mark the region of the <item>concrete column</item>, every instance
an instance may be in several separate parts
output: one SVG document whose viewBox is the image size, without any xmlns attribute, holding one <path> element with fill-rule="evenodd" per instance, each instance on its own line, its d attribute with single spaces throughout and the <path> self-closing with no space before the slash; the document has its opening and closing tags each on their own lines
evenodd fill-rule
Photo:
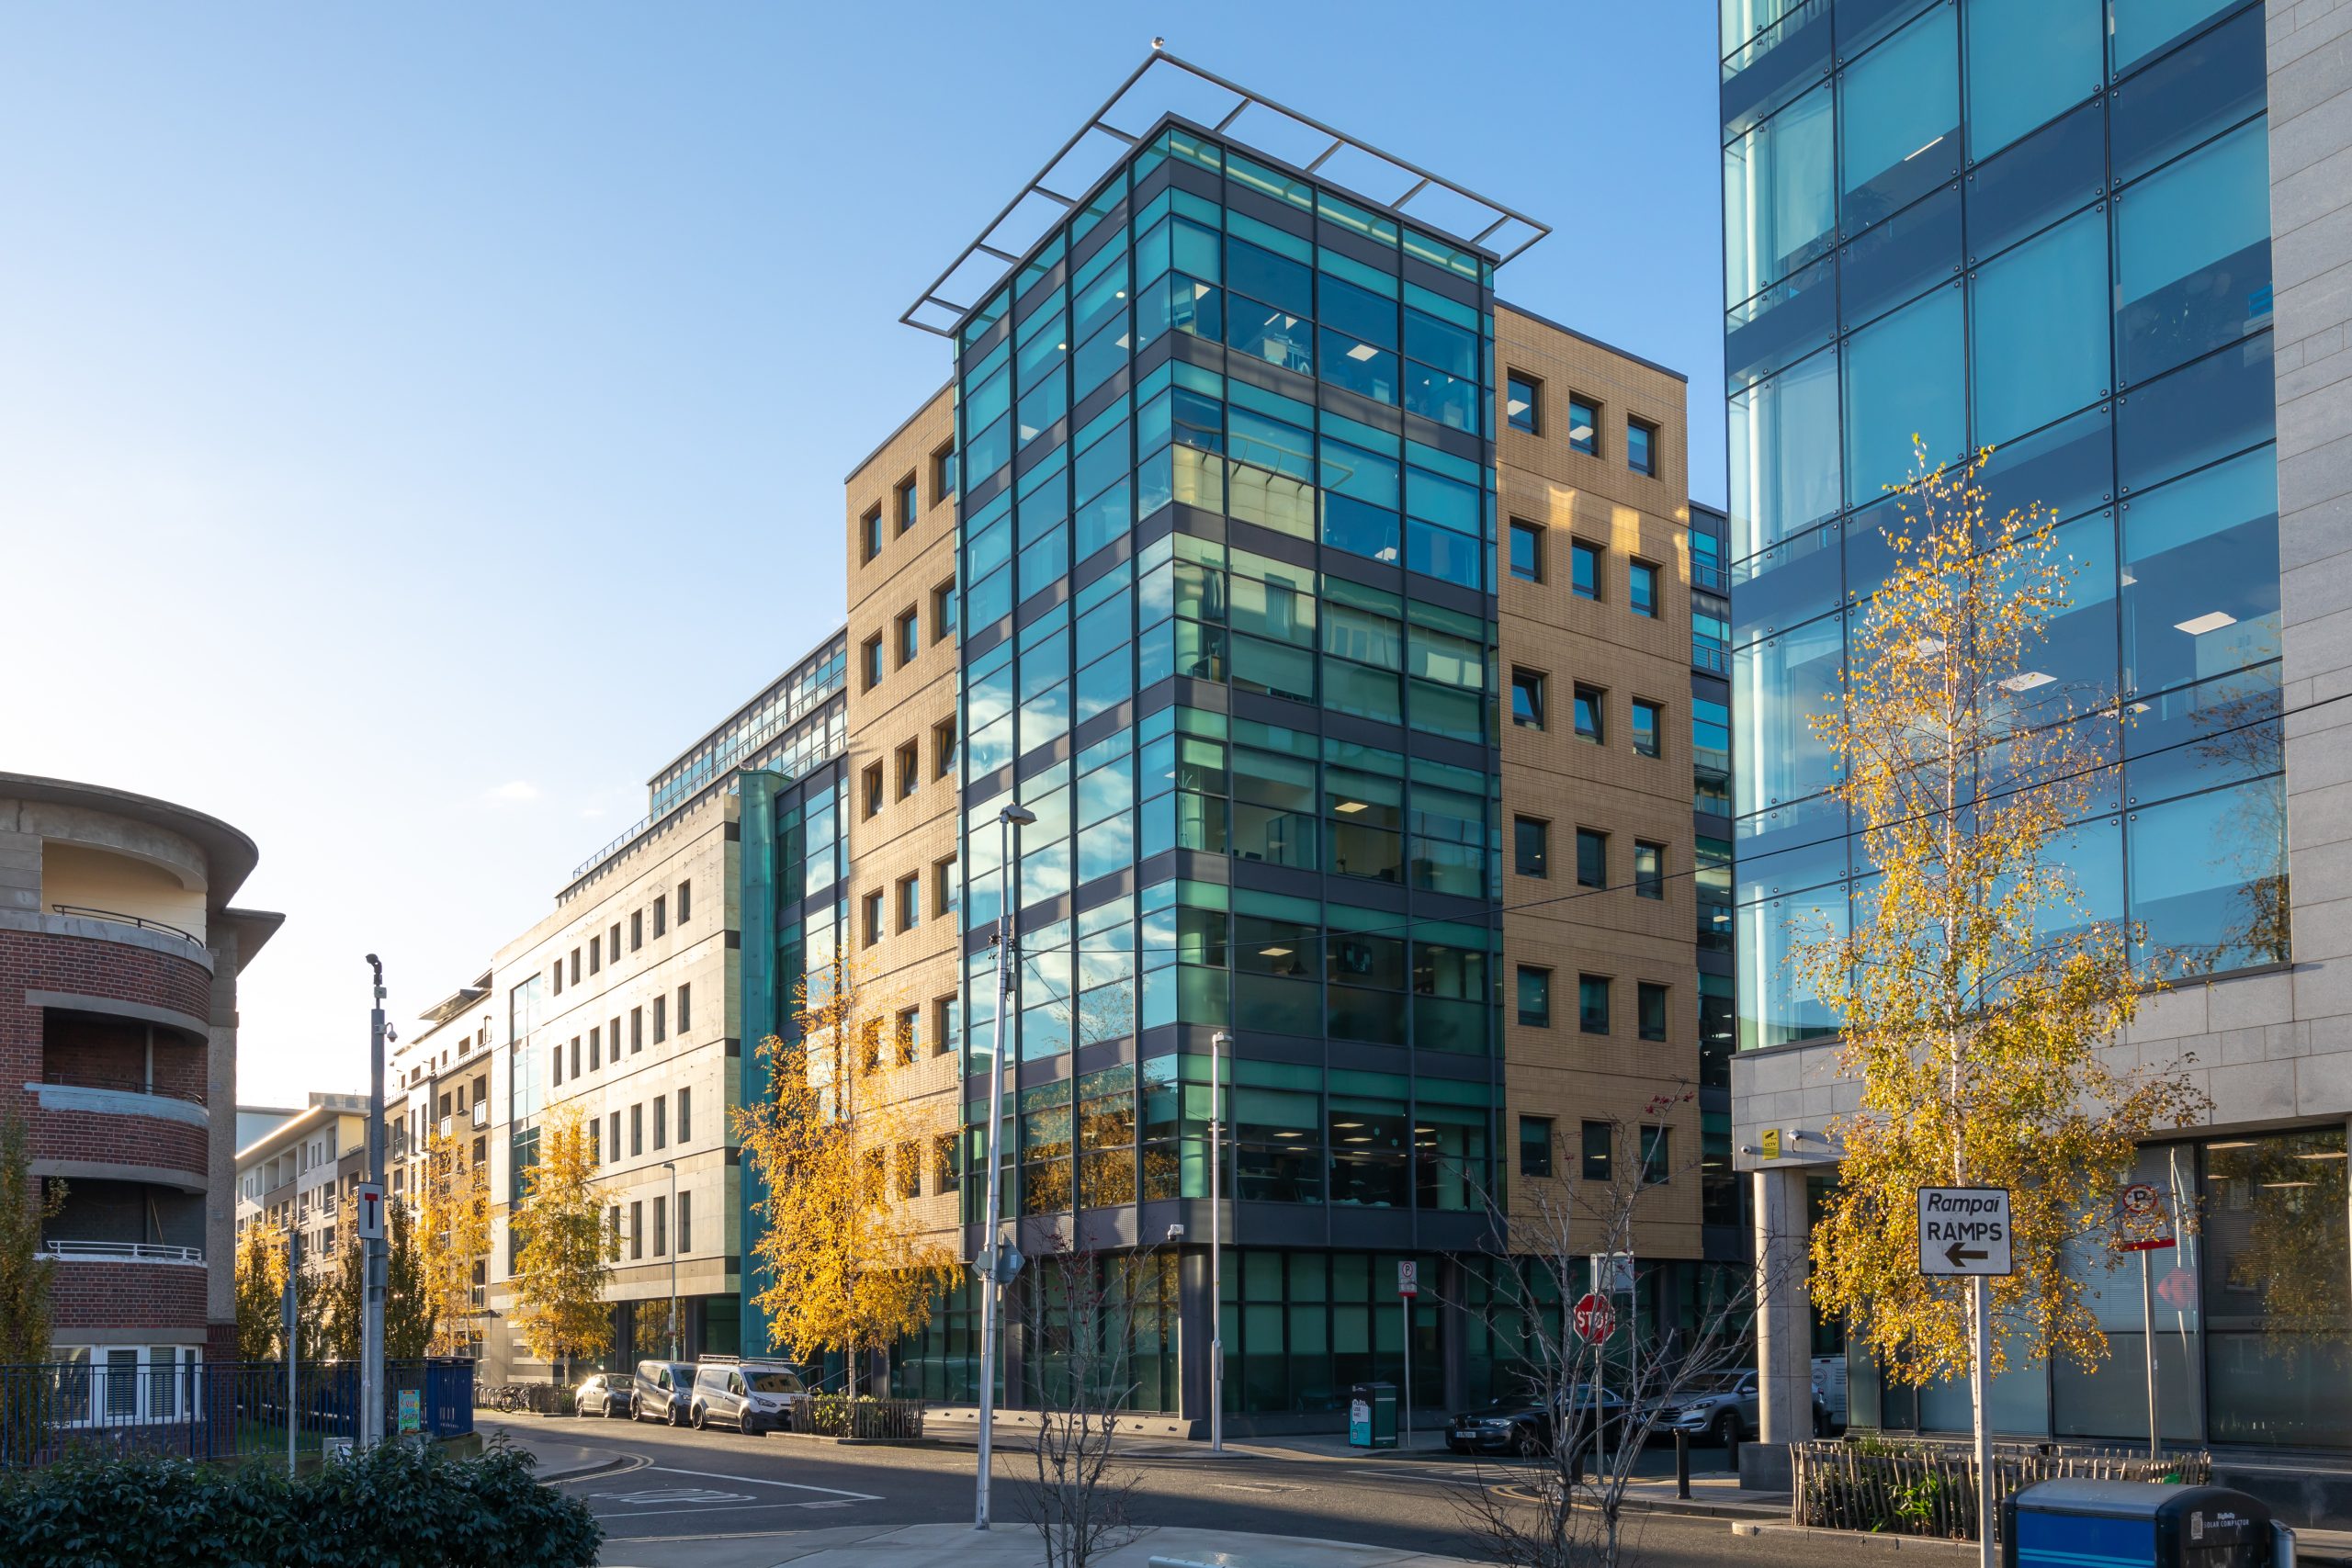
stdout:
<svg viewBox="0 0 2352 1568">
<path fill-rule="evenodd" d="M 1789 1484 L 1790 1463 L 1784 1445 L 1811 1438 L 1811 1318 L 1807 1287 L 1809 1233 L 1805 1167 L 1787 1166 L 1755 1171 L 1755 1254 L 1758 1266 L 1759 1293 L 1756 1319 L 1760 1395 L 1759 1442 L 1741 1456 L 1742 1485 L 1782 1489 Z"/>
</svg>

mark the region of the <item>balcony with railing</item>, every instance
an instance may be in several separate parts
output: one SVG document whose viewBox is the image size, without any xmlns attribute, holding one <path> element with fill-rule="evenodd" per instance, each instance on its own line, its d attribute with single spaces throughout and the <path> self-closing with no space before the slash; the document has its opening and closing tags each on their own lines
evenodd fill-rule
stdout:
<svg viewBox="0 0 2352 1568">
<path fill-rule="evenodd" d="M 159 1243 L 62 1239 L 45 1239 L 39 1245 L 38 1257 L 62 1262 L 138 1262 L 202 1266 L 206 1259 L 201 1247 L 177 1246 Z"/>
</svg>

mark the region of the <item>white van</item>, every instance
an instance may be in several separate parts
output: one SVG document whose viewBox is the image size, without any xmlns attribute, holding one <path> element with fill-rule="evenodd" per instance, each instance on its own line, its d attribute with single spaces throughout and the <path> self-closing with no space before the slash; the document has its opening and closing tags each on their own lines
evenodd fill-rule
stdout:
<svg viewBox="0 0 2352 1568">
<path fill-rule="evenodd" d="M 769 1362 L 751 1362 L 729 1358 L 706 1359 L 696 1366 L 689 1417 L 695 1429 L 705 1429 L 710 1424 L 730 1425 L 748 1435 L 778 1429 L 785 1424 L 786 1408 L 808 1396 L 799 1374 L 788 1366 Z"/>
</svg>

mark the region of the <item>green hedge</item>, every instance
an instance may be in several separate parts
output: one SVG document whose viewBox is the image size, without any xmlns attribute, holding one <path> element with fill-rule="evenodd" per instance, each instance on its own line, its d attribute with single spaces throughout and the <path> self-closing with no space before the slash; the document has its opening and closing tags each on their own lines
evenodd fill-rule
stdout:
<svg viewBox="0 0 2352 1568">
<path fill-rule="evenodd" d="M 333 1463 L 289 1482 L 281 1469 L 257 1464 L 232 1472 L 181 1459 L 68 1457 L 47 1467 L 0 1478 L 0 1562 L 69 1562 L 96 1568 L 175 1568 L 192 1563 L 281 1568 L 585 1568 L 595 1561 L 603 1532 L 584 1506 L 535 1482 L 532 1455 L 496 1444 L 477 1460 L 450 1460 L 428 1446 L 388 1446 L 356 1461 Z"/>
</svg>

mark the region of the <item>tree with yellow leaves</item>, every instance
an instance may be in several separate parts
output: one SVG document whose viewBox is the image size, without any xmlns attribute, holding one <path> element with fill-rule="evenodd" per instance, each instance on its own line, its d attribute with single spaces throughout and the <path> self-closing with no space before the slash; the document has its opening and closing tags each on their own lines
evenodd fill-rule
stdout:
<svg viewBox="0 0 2352 1568">
<path fill-rule="evenodd" d="M 238 1359 L 250 1362 L 267 1361 L 282 1358 L 283 1299 L 287 1269 L 287 1238 L 284 1227 L 258 1218 L 238 1237 L 234 1269 L 234 1291 Z"/>
<path fill-rule="evenodd" d="M 1920 464 L 1886 533 L 1894 564 L 1886 581 L 1851 626 L 1843 708 L 1812 720 L 1838 765 L 1832 795 L 1848 807 L 1875 874 L 1856 882 L 1849 929 L 1799 931 L 1794 966 L 1843 1025 L 1842 1070 L 1860 1084 L 1860 1108 L 1830 1127 L 1845 1145 L 1839 1182 L 1813 1234 L 1813 1302 L 1847 1317 L 1890 1377 L 1914 1384 L 1967 1374 L 1975 1341 L 1968 1281 L 1923 1279 L 1917 1269 L 1916 1189 L 1926 1186 L 1993 1186 L 2011 1192 L 2015 1274 L 1990 1281 L 1993 1316 L 2034 1358 L 2062 1354 L 2088 1368 L 2106 1354 L 2104 1335 L 2064 1256 L 2070 1244 L 2121 1241 L 2108 1224 L 2113 1190 L 2149 1133 L 2200 1116 L 2206 1102 L 2182 1073 L 2117 1068 L 2101 1052 L 2162 977 L 2119 923 L 2090 908 L 2067 863 L 2071 829 L 2113 785 L 2116 698 L 2039 667 L 2050 625 L 2070 604 L 2073 567 L 2054 549 L 2053 517 L 2028 508 L 1991 519 L 1976 476 L 1988 451 L 1958 467 Z M 2007 1347 L 1996 1334 L 1987 1374 L 2000 1371 Z"/>
<path fill-rule="evenodd" d="M 486 1162 L 470 1159 L 466 1140 L 436 1129 L 428 1134 L 420 1178 L 420 1221 L 424 1291 L 435 1317 L 431 1354 L 447 1356 L 469 1353 L 481 1308 L 474 1298 L 474 1272 L 491 1247 L 491 1199 Z"/>
<path fill-rule="evenodd" d="M 927 1322 L 933 1300 L 960 1267 L 949 1250 L 922 1239 L 921 1226 L 889 1184 L 888 1151 L 928 1146 L 907 1102 L 892 1096 L 889 1077 L 908 1056 L 910 1042 L 893 1041 L 888 1010 L 867 996 L 854 964 L 838 959 L 800 984 L 794 1039 L 768 1036 L 758 1048 L 770 1077 L 768 1094 L 735 1113 L 742 1146 L 766 1188 L 757 1208 L 766 1223 L 752 1249 L 769 1281 L 754 1299 L 775 1341 L 798 1360 L 832 1349 L 845 1355 L 854 1389 L 861 1358 L 919 1329 Z"/>
<path fill-rule="evenodd" d="M 572 1358 L 604 1353 L 613 1343 L 613 1314 L 605 1297 L 618 1239 L 606 1230 L 601 1201 L 594 1186 L 595 1167 L 584 1117 L 578 1105 L 558 1107 L 542 1123 L 536 1162 L 526 1174 L 526 1196 L 510 1221 L 523 1235 L 514 1276 L 515 1327 L 532 1356 L 561 1365 L 567 1384 Z"/>
</svg>

